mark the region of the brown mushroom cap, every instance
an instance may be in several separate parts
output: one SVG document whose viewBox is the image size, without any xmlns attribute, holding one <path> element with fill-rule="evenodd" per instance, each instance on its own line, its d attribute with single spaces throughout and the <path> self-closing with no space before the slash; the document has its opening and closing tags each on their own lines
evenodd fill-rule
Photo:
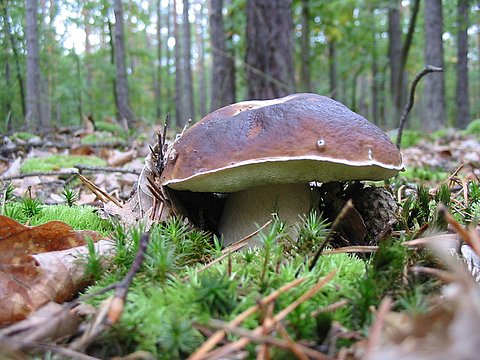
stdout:
<svg viewBox="0 0 480 360">
<path fill-rule="evenodd" d="M 259 185 L 358 180 L 380 180 L 390 178 L 403 168 L 401 155 L 395 146 L 384 132 L 361 116 L 353 112 L 342 104 L 327 97 L 308 93 L 300 93 L 273 100 L 247 101 L 229 105 L 208 115 L 192 127 L 175 143 L 162 176 L 162 184 L 174 189 L 202 192 L 233 192 Z"/>
</svg>

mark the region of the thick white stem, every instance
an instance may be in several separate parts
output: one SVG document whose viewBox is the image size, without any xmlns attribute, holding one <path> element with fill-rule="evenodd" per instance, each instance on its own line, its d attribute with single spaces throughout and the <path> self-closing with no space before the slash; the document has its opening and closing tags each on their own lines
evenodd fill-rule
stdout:
<svg viewBox="0 0 480 360">
<path fill-rule="evenodd" d="M 257 229 L 268 221 L 272 219 L 272 213 L 278 213 L 280 219 L 287 222 L 287 227 L 299 222 L 299 216 L 308 213 L 311 208 L 311 204 L 312 192 L 308 184 L 288 184 L 286 185 L 272 185 L 257 187 L 242 191 L 229 194 L 222 215 L 219 226 L 219 231 L 223 238 L 224 245 L 227 246 L 243 238 Z M 291 231 L 292 236 L 296 235 Z"/>
</svg>

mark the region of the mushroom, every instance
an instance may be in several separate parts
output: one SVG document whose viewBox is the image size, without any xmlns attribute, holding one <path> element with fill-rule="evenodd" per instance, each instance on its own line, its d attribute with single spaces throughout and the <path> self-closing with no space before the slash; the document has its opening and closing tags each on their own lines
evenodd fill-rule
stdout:
<svg viewBox="0 0 480 360">
<path fill-rule="evenodd" d="M 269 219 L 272 212 L 278 212 L 280 218 L 289 222 L 297 222 L 299 214 L 306 214 L 312 207 L 310 182 L 322 182 L 360 180 L 381 180 L 390 178 L 403 169 L 401 154 L 385 133 L 377 127 L 335 100 L 312 93 L 299 93 L 271 100 L 241 102 L 224 107 L 209 114 L 185 132 L 173 145 L 161 178 L 162 185 L 174 190 L 187 190 L 192 192 L 229 193 L 219 223 L 219 232 L 223 237 L 224 245 L 228 245 L 253 231 Z"/>
</svg>

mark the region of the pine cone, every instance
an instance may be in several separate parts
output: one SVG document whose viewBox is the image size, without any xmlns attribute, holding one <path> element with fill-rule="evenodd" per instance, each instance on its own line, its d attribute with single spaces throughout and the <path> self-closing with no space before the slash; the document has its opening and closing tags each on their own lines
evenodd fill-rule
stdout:
<svg viewBox="0 0 480 360">
<path fill-rule="evenodd" d="M 354 206 L 361 215 L 365 223 L 367 230 L 367 236 L 370 240 L 370 245 L 377 237 L 385 228 L 389 223 L 394 225 L 397 221 L 398 206 L 395 199 L 392 194 L 382 187 L 365 187 L 354 193 L 353 198 Z"/>
</svg>

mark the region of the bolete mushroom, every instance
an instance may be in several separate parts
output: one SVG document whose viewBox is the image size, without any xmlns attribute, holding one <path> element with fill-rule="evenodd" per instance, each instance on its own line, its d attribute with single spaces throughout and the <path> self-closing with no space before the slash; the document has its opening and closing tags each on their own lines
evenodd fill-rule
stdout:
<svg viewBox="0 0 480 360">
<path fill-rule="evenodd" d="M 162 185 L 175 190 L 188 190 L 194 192 L 228 193 L 219 226 L 219 232 L 223 237 L 224 244 L 228 245 L 253 231 L 269 219 L 272 212 L 277 210 L 281 219 L 297 222 L 299 214 L 307 213 L 311 206 L 311 182 L 322 182 L 360 180 L 382 180 L 392 177 L 403 168 L 401 154 L 383 131 L 335 100 L 312 93 L 300 93 L 273 100 L 247 101 L 229 105 L 211 113 L 189 129 L 174 143 L 161 178 Z"/>
</svg>

